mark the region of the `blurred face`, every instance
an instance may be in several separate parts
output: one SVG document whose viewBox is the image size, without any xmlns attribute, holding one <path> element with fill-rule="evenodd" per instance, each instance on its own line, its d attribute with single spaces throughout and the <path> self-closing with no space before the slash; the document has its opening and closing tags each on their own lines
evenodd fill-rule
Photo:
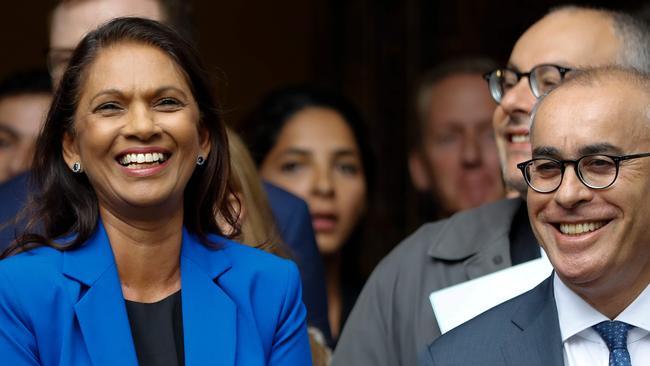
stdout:
<svg viewBox="0 0 650 366">
<path fill-rule="evenodd" d="M 164 52 L 154 47 L 133 43 L 120 43 L 101 50 L 96 59 L 85 72 L 74 123 L 75 133 L 64 138 L 64 157 L 70 167 L 78 160 L 96 192 L 101 207 L 110 211 L 128 213 L 135 208 L 153 207 L 162 215 L 168 210 L 182 210 L 183 191 L 195 168 L 198 155 L 209 156 L 208 134 L 199 132 L 199 110 L 182 71 Z"/>
<path fill-rule="evenodd" d="M 422 151 L 413 154 L 410 159 L 411 174 L 417 189 L 423 191 L 431 191 L 446 211 L 450 213 L 478 206 L 487 202 L 497 200 L 503 196 L 502 179 L 491 120 L 495 105 L 480 75 L 464 74 L 450 76 L 437 83 L 432 89 L 430 113 L 427 125 L 424 132 Z"/>
<path fill-rule="evenodd" d="M 650 195 L 650 157 L 621 162 L 618 177 L 611 187 L 600 190 L 589 189 L 577 179 L 573 165 L 567 164 L 561 186 L 552 193 L 542 194 L 529 189 L 528 194 L 529 215 L 534 230 L 560 278 L 579 294 L 589 293 L 588 288 L 606 292 L 616 288 L 637 288 L 640 282 L 643 289 L 650 279 L 650 207 L 647 202 Z M 538 112 L 532 134 L 533 156 L 560 159 L 576 159 L 584 155 L 596 153 L 619 155 L 650 152 L 650 137 L 647 113 L 649 99 L 648 95 L 629 85 L 610 81 L 605 85 L 572 87 L 551 95 Z"/>
<path fill-rule="evenodd" d="M 614 34 L 611 21 L 594 11 L 565 11 L 554 13 L 544 18 L 527 30 L 517 42 L 512 52 L 508 65 L 512 69 L 522 72 L 527 72 L 536 65 L 549 63 L 571 68 L 581 68 L 615 63 L 619 47 L 619 43 Z M 528 78 L 522 78 L 510 91 L 505 94 L 501 103 L 494 112 L 493 121 L 496 139 L 505 180 L 508 187 L 514 189 L 524 196 L 527 188 L 522 176 L 516 167 L 517 163 L 530 159 L 531 154 L 529 138 L 529 115 L 536 100 L 530 89 Z"/>
<path fill-rule="evenodd" d="M 309 207 L 319 249 L 325 255 L 338 252 L 353 230 L 365 210 L 366 192 L 365 178 L 359 148 L 355 141 L 353 133 L 340 114 L 330 109 L 309 107 L 297 113 L 287 121 L 280 134 L 276 144 L 261 165 L 261 174 L 263 178 L 295 194 L 305 200 Z"/>
<path fill-rule="evenodd" d="M 50 30 L 50 49 L 48 55 L 48 62 L 52 76 L 54 85 L 58 85 L 74 49 L 85 35 L 99 26 L 113 18 L 127 16 L 136 16 L 161 21 L 163 20 L 164 15 L 156 0 L 84 0 L 63 2 L 58 5 L 53 12 Z"/>
<path fill-rule="evenodd" d="M 33 158 L 34 144 L 46 115 L 51 101 L 50 94 L 21 94 L 0 99 L 0 183 L 5 181 L 29 169 Z"/>
</svg>

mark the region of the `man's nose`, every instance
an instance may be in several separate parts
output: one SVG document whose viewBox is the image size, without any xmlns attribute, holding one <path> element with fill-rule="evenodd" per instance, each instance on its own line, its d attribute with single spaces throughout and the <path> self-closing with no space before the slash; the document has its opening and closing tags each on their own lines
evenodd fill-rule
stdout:
<svg viewBox="0 0 650 366">
<path fill-rule="evenodd" d="M 508 115 L 518 112 L 522 112 L 528 114 L 531 112 L 533 106 L 536 101 L 536 99 L 529 86 L 529 82 L 527 77 L 522 77 L 515 86 L 506 92 L 501 101 L 500 105 Z"/>
<path fill-rule="evenodd" d="M 555 197 L 554 198 L 557 204 L 562 207 L 568 209 L 572 208 L 583 202 L 590 201 L 593 197 L 593 190 L 582 183 L 577 175 L 573 166 L 567 165 L 560 185 L 555 192 Z"/>
</svg>

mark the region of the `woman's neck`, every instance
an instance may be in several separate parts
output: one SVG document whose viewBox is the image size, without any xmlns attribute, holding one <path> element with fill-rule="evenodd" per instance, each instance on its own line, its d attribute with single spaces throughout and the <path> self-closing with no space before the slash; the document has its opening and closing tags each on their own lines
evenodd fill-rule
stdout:
<svg viewBox="0 0 650 366">
<path fill-rule="evenodd" d="M 129 300 L 148 303 L 158 301 L 172 294 L 180 289 L 180 252 L 182 239 L 183 209 L 171 215 L 156 215 L 154 220 L 135 220 L 119 216 L 107 209 L 100 208 L 100 214 L 114 254 L 124 298 Z"/>
<path fill-rule="evenodd" d="M 333 339 L 337 339 L 340 333 L 343 309 L 343 302 L 341 284 L 341 256 L 340 252 L 324 257 L 328 305 L 328 318 Z"/>
</svg>

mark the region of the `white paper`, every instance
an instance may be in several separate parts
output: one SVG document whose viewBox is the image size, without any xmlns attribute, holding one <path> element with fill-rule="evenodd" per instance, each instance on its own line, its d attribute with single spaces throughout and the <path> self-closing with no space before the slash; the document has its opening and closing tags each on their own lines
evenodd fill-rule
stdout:
<svg viewBox="0 0 650 366">
<path fill-rule="evenodd" d="M 549 276 L 552 270 L 551 264 L 542 250 L 542 257 L 531 261 L 496 272 L 444 289 L 432 292 L 429 297 L 434 312 L 440 329 L 443 334 L 489 309 L 533 288 Z"/>
</svg>

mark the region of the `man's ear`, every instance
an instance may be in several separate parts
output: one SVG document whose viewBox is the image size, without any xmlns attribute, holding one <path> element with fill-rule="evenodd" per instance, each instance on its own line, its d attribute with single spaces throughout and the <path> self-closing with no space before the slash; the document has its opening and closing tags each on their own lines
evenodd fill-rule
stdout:
<svg viewBox="0 0 650 366">
<path fill-rule="evenodd" d="M 411 178 L 412 183 L 417 191 L 426 191 L 430 190 L 431 185 L 427 171 L 426 163 L 420 153 L 416 151 L 410 151 L 408 161 L 409 171 Z"/>
<path fill-rule="evenodd" d="M 63 151 L 63 157 L 67 165 L 72 169 L 73 164 L 80 161 L 80 157 L 76 143 L 75 135 L 69 132 L 65 132 L 62 143 Z"/>
</svg>

